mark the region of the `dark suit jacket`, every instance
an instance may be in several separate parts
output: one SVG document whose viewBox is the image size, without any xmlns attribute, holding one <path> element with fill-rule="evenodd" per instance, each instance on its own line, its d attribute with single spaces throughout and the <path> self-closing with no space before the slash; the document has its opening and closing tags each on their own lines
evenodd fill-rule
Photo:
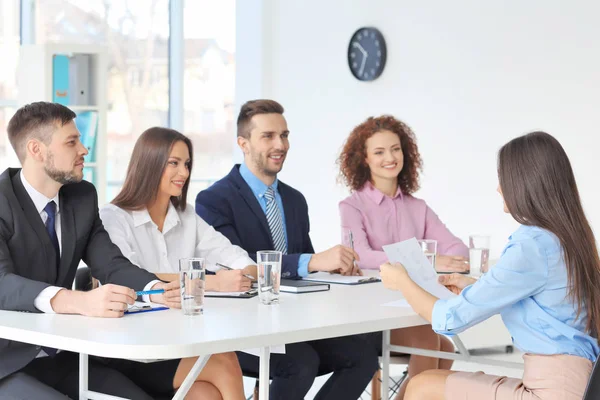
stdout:
<svg viewBox="0 0 600 400">
<path fill-rule="evenodd" d="M 41 291 L 50 286 L 57 286 L 70 289 L 79 263 L 82 259 L 91 268 L 92 274 L 102 282 L 119 284 L 140 291 L 152 280 L 157 279 L 154 275 L 130 263 L 121 253 L 117 246 L 112 243 L 99 218 L 97 194 L 93 185 L 85 181 L 63 186 L 59 193 L 61 228 L 61 257 L 59 269 L 48 265 L 48 260 L 55 260 L 55 251 L 41 218 L 23 185 L 20 176 L 20 169 L 8 168 L 0 177 L 0 310 L 39 312 L 34 305 L 34 301 Z M 34 359 L 39 352 L 39 347 L 28 344 L 0 339 L 0 379 L 22 368 Z"/>
<path fill-rule="evenodd" d="M 240 174 L 239 164 L 234 166 L 228 175 L 197 195 L 196 200 L 196 211 L 198 215 L 229 239 L 234 245 L 238 245 L 248 252 L 251 257 L 256 261 L 256 252 L 260 250 L 272 250 L 274 247 L 266 216 L 251 189 Z M 303 195 L 298 191 L 279 180 L 278 189 L 283 204 L 287 231 L 288 249 L 288 255 L 283 255 L 282 272 L 282 278 L 292 278 L 297 277 L 298 259 L 302 253 L 313 254 L 314 250 L 309 235 L 309 220 L 307 203 Z"/>
</svg>

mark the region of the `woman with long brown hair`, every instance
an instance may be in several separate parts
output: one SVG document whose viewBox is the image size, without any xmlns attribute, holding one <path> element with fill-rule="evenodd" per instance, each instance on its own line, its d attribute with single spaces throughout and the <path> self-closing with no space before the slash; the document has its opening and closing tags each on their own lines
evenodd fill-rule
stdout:
<svg viewBox="0 0 600 400">
<path fill-rule="evenodd" d="M 511 140 L 500 149 L 498 156 L 499 192 L 504 200 L 504 210 L 522 225 L 511 236 L 497 264 L 479 280 L 456 274 L 440 277 L 440 282 L 459 295 L 447 300 L 437 299 L 413 282 L 402 265 L 386 263 L 380 267 L 385 287 L 401 291 L 413 309 L 430 322 L 437 333 L 456 334 L 496 314 L 501 314 L 517 348 L 524 352 L 524 374 L 522 380 L 482 374 L 434 370 L 425 372 L 414 378 L 409 385 L 406 398 L 412 400 L 462 399 L 501 400 L 516 399 L 573 400 L 582 398 L 594 362 L 599 354 L 597 334 L 600 329 L 600 262 L 593 232 L 585 216 L 569 159 L 558 141 L 546 132 L 534 132 Z"/>
<path fill-rule="evenodd" d="M 186 199 L 193 162 L 192 142 L 186 136 L 172 129 L 153 127 L 142 133 L 135 144 L 123 187 L 112 203 L 104 207 L 100 212 L 103 223 L 111 239 L 131 262 L 157 275 L 162 280 L 172 280 L 178 276 L 178 260 L 182 258 L 203 257 L 209 266 L 219 263 L 231 266 L 234 270 L 220 271 L 215 275 L 208 275 L 206 281 L 206 291 L 239 291 L 251 289 L 251 280 L 244 275 L 256 276 L 256 265 L 244 250 L 231 244 L 227 239 L 195 214 L 193 207 L 187 205 Z M 241 370 L 235 352 L 212 355 L 198 379 L 202 382 L 196 385 L 199 398 L 242 400 L 244 396 Z M 184 363 L 194 363 L 193 359 L 183 359 Z"/>
</svg>

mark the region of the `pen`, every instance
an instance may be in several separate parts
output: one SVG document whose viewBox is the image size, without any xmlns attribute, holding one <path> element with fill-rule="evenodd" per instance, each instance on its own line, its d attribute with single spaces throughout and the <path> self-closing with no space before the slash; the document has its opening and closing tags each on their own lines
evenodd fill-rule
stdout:
<svg viewBox="0 0 600 400">
<path fill-rule="evenodd" d="M 349 230 L 348 233 L 350 245 L 350 247 L 353 251 L 354 249 L 354 245 L 353 234 L 351 230 Z M 359 268 L 356 262 L 356 260 L 353 260 L 353 263 L 356 269 L 359 270 Z"/>
<path fill-rule="evenodd" d="M 136 292 L 136 296 L 149 295 L 156 294 L 160 294 L 165 292 L 165 290 L 163 289 L 154 289 L 156 290 L 138 291 Z"/>
<path fill-rule="evenodd" d="M 234 269 L 230 267 L 223 264 L 217 263 L 216 262 L 216 266 L 220 268 L 221 269 L 228 270 L 230 271 Z M 249 279 L 254 280 L 255 280 L 255 277 L 252 277 L 254 276 L 247 274 L 242 275 Z"/>
</svg>

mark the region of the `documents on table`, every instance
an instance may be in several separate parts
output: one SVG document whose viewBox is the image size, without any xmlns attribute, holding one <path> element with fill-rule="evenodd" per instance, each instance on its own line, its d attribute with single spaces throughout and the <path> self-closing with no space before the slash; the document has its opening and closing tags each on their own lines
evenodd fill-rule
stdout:
<svg viewBox="0 0 600 400">
<path fill-rule="evenodd" d="M 346 276 L 339 274 L 334 274 L 327 272 L 319 272 L 308 275 L 302 279 L 308 281 L 322 282 L 334 284 L 339 284 L 354 285 L 368 283 L 379 282 L 382 280 L 378 277 L 374 276 Z"/>
<path fill-rule="evenodd" d="M 209 291 L 205 291 L 204 296 L 206 297 L 229 298 L 251 298 L 257 296 L 259 290 L 255 289 L 251 289 L 247 291 L 233 292 L 227 292 Z"/>
<path fill-rule="evenodd" d="M 441 299 L 447 299 L 457 296 L 437 281 L 437 275 L 433 267 L 429 262 L 419 246 L 415 237 L 404 241 L 382 247 L 390 262 L 399 262 L 404 266 L 412 280 L 424 289 L 433 295 Z"/>
</svg>

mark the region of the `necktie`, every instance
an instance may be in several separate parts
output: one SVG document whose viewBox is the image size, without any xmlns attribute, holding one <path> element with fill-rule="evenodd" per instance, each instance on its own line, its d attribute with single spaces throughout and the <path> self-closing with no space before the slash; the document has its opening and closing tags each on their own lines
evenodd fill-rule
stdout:
<svg viewBox="0 0 600 400">
<path fill-rule="evenodd" d="M 56 203 L 53 201 L 49 201 L 44 209 L 47 214 L 47 218 L 45 226 L 51 241 L 54 247 L 56 256 L 55 261 L 55 267 L 58 272 L 60 261 L 60 249 L 57 235 L 55 227 L 56 223 Z"/>
<path fill-rule="evenodd" d="M 287 254 L 287 247 L 281 212 L 276 202 L 274 189 L 270 186 L 265 193 L 266 203 L 266 216 L 273 240 L 274 250 L 280 251 L 284 254 Z"/>
<path fill-rule="evenodd" d="M 58 239 L 55 227 L 56 223 L 56 203 L 53 201 L 49 201 L 44 209 L 47 215 L 45 226 L 51 241 L 55 250 L 55 268 L 58 274 L 59 265 L 60 261 L 60 251 Z M 48 356 L 53 357 L 57 354 L 57 349 L 53 348 L 45 347 L 41 347 Z"/>
</svg>

